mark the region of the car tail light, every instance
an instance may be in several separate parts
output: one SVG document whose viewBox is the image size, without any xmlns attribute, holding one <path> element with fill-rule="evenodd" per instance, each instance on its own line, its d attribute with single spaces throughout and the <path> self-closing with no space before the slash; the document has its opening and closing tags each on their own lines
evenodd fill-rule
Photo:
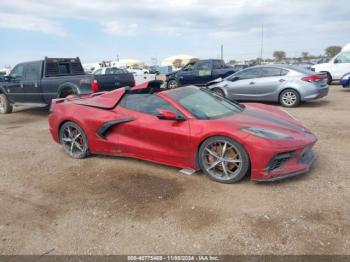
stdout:
<svg viewBox="0 0 350 262">
<path fill-rule="evenodd" d="M 311 83 L 314 82 L 321 81 L 323 78 L 317 75 L 310 75 L 312 76 L 307 76 L 302 78 L 303 81 L 306 81 Z"/>
<path fill-rule="evenodd" d="M 99 85 L 97 80 L 95 79 L 94 79 L 91 84 L 92 90 L 94 92 L 98 92 L 99 90 Z"/>
<path fill-rule="evenodd" d="M 134 87 L 136 84 L 135 80 L 133 78 L 131 85 L 131 87 Z"/>
</svg>

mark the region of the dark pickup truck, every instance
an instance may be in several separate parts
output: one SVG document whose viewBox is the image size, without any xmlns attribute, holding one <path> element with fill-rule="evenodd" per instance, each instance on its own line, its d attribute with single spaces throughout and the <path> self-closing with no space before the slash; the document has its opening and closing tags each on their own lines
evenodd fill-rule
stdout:
<svg viewBox="0 0 350 262">
<path fill-rule="evenodd" d="M 44 60 L 21 63 L 16 65 L 12 70 L 9 75 L 5 77 L 4 81 L 0 82 L 0 113 L 8 113 L 12 112 L 12 105 L 17 104 L 28 104 L 40 106 L 49 105 L 52 99 L 66 97 L 70 95 L 83 95 L 103 91 L 108 91 L 127 86 L 131 87 L 135 85 L 134 76 L 130 73 L 124 73 L 109 75 L 90 75 L 85 73 L 79 58 L 45 58 Z"/>
<path fill-rule="evenodd" d="M 207 83 L 213 80 L 221 77 L 223 78 L 230 75 L 236 71 L 230 66 L 225 64 L 223 60 L 215 59 L 208 59 L 206 60 L 200 60 L 189 63 L 179 70 L 166 75 L 167 88 L 170 89 L 186 85 L 194 85 L 203 86 Z"/>
</svg>

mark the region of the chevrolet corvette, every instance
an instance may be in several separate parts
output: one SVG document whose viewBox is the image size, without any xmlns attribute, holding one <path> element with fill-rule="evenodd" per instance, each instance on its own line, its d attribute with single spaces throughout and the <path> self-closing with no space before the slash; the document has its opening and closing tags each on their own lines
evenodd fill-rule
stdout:
<svg viewBox="0 0 350 262">
<path fill-rule="evenodd" d="M 312 149 L 317 140 L 316 136 L 291 115 L 278 107 L 256 103 L 246 103 L 242 104 L 230 101 L 205 89 L 192 86 L 162 91 L 159 81 L 152 81 L 132 88 L 123 88 L 108 92 L 95 93 L 90 95 L 53 100 L 50 110 L 49 121 L 50 131 L 54 140 L 63 146 L 64 151 L 71 157 L 80 159 L 92 154 L 114 155 L 136 158 L 186 169 L 194 172 L 200 170 L 214 181 L 225 183 L 233 183 L 242 179 L 245 175 L 250 174 L 250 179 L 257 181 L 273 181 L 306 173 L 316 159 Z"/>
</svg>

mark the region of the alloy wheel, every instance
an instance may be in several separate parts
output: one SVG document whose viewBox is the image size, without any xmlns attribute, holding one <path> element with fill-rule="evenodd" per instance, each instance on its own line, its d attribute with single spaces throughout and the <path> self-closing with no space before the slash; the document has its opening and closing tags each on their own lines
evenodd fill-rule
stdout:
<svg viewBox="0 0 350 262">
<path fill-rule="evenodd" d="M 284 93 L 282 97 L 282 100 L 285 105 L 290 106 L 294 105 L 297 101 L 297 96 L 294 92 L 290 91 L 288 91 Z"/>
<path fill-rule="evenodd" d="M 70 155 L 75 158 L 80 158 L 81 156 L 86 154 L 87 150 L 87 145 L 84 136 L 80 130 L 72 125 L 68 125 L 64 127 L 61 139 L 61 142 L 63 146 L 65 151 Z"/>
<path fill-rule="evenodd" d="M 204 167 L 209 174 L 215 178 L 219 180 L 230 180 L 234 178 L 239 175 L 243 165 L 242 160 L 242 156 L 236 146 L 232 144 L 227 141 L 215 141 L 205 147 L 202 159 Z"/>
</svg>

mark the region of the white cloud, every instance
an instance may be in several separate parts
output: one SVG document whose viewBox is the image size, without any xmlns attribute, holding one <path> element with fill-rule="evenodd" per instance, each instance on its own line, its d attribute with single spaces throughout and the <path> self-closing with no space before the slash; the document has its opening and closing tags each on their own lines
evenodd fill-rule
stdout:
<svg viewBox="0 0 350 262">
<path fill-rule="evenodd" d="M 101 22 L 102 28 L 103 26 L 103 31 L 108 34 L 116 36 L 133 36 L 137 34 L 137 31 L 138 25 L 134 23 L 126 25 L 121 24 L 120 22 L 114 21 L 110 21 L 106 22 Z"/>
<path fill-rule="evenodd" d="M 46 33 L 58 36 L 66 36 L 67 34 L 65 30 L 59 25 L 51 20 L 50 20 L 29 15 L 22 15 L 16 14 L 0 13 L 0 27 L 4 28 L 15 29 L 20 29 L 28 31 L 37 31 Z"/>
</svg>

